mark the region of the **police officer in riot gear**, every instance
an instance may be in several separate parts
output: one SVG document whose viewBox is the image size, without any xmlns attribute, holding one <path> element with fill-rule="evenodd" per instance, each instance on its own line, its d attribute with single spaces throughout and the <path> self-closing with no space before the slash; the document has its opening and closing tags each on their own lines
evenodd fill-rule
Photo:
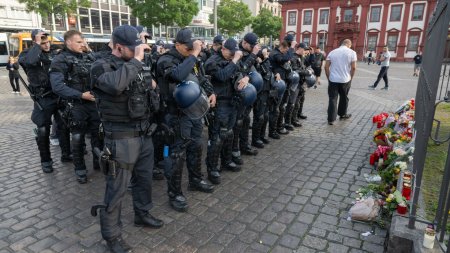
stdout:
<svg viewBox="0 0 450 253">
<path fill-rule="evenodd" d="M 164 163 L 166 180 L 167 178 L 169 200 L 171 207 L 177 211 L 183 212 L 187 210 L 188 206 L 186 199 L 181 188 L 182 172 L 185 158 L 189 176 L 189 189 L 209 193 L 213 191 L 214 187 L 202 179 L 201 166 L 202 142 L 201 138 L 203 126 L 201 119 L 194 119 L 182 112 L 176 102 L 174 96 L 174 92 L 177 85 L 187 80 L 192 81 L 200 85 L 208 96 L 212 107 L 215 105 L 215 97 L 214 92 L 209 82 L 201 73 L 198 68 L 197 59 L 201 51 L 201 41 L 193 39 L 191 30 L 187 29 L 182 29 L 176 34 L 175 47 L 165 54 L 160 57 L 157 63 L 156 73 L 158 84 L 161 90 L 162 108 L 164 114 L 162 124 L 167 126 L 169 134 L 166 139 L 165 144 L 167 151 Z"/>
<path fill-rule="evenodd" d="M 121 237 L 121 217 L 122 201 L 127 191 L 127 186 L 131 179 L 132 196 L 134 213 L 134 225 L 156 228 L 163 226 L 162 221 L 153 217 L 149 212 L 152 207 L 152 184 L 153 152 L 152 135 L 157 125 L 151 123 L 153 109 L 150 92 L 156 88 L 156 83 L 143 73 L 142 61 L 144 57 L 144 51 L 150 49 L 148 45 L 142 44 L 137 31 L 133 26 L 123 25 L 114 29 L 112 36 L 113 50 L 110 56 L 97 60 L 91 68 L 91 83 L 103 126 L 105 137 L 104 151 L 100 153 L 102 169 L 106 175 L 106 189 L 104 205 L 94 206 L 91 211 L 94 216 L 100 208 L 100 221 L 102 237 L 106 240 L 108 248 L 113 252 L 129 252 L 131 248 Z"/>
<path fill-rule="evenodd" d="M 233 130 L 234 134 L 233 145 L 233 162 L 240 166 L 244 163 L 241 158 L 241 154 L 246 155 L 257 155 L 258 151 L 250 146 L 249 140 L 250 114 L 253 106 L 243 106 L 243 105 L 238 108 L 236 123 Z M 247 76 L 251 72 L 256 70 L 255 66 L 256 62 L 257 55 L 260 50 L 260 46 L 258 44 L 258 37 L 253 33 L 247 33 L 239 45 L 240 50 L 243 52 L 243 56 L 239 64 L 239 69 L 243 76 Z"/>
<path fill-rule="evenodd" d="M 234 39 L 227 39 L 219 53 L 209 58 L 205 64 L 205 70 L 207 75 L 211 76 L 211 81 L 214 87 L 214 90 L 217 95 L 217 108 L 208 116 L 209 120 L 209 137 L 206 161 L 209 180 L 214 184 L 220 184 L 220 180 L 219 155 L 221 159 L 222 168 L 233 171 L 239 171 L 241 168 L 237 165 L 230 166 L 232 163 L 232 155 L 233 127 L 235 126 L 237 111 L 237 106 L 235 100 L 236 89 L 241 90 L 247 85 L 249 78 L 247 77 L 242 78 L 239 72 L 238 62 L 242 57 L 242 53 L 239 49 L 237 43 Z"/>
<path fill-rule="evenodd" d="M 288 35 L 280 44 L 280 46 L 272 51 L 270 55 L 270 59 L 274 74 L 280 74 L 281 79 L 288 83 L 287 81 L 288 75 L 291 70 L 290 61 L 292 57 L 296 43 L 293 39 L 292 35 Z M 283 122 L 287 104 L 289 99 L 290 94 L 289 89 L 286 89 L 280 102 L 279 109 L 278 117 L 276 121 L 276 124 L 269 124 L 269 132 L 269 137 L 276 139 L 280 138 L 279 134 L 287 134 L 290 132 L 285 129 Z M 270 125 L 273 127 L 270 129 Z"/>
<path fill-rule="evenodd" d="M 258 94 L 257 100 L 253 108 L 253 114 L 252 137 L 252 146 L 259 148 L 264 148 L 264 144 L 268 144 L 269 140 L 264 137 L 265 135 L 266 128 L 263 124 L 267 124 L 269 116 L 269 110 L 268 105 L 269 95 L 271 88 L 272 83 L 275 81 L 271 68 L 270 62 L 268 59 L 270 53 L 268 47 L 263 47 L 258 54 L 257 65 L 256 69 L 262 76 L 264 81 L 262 89 Z"/>
<path fill-rule="evenodd" d="M 224 40 L 223 36 L 219 34 L 220 35 L 216 35 L 213 39 L 213 43 L 211 49 L 209 50 L 208 59 L 212 56 L 217 54 L 220 53 Z"/>
<path fill-rule="evenodd" d="M 294 92 L 295 100 L 294 107 L 290 116 L 289 122 L 290 122 L 296 127 L 301 127 L 302 125 L 299 120 L 299 118 L 302 114 L 303 105 L 305 100 L 306 87 L 305 82 L 305 78 L 311 75 L 312 71 L 307 70 L 307 59 L 305 56 L 306 50 L 308 50 L 308 46 L 304 43 L 299 43 L 296 47 L 296 51 L 294 54 L 292 61 L 292 66 L 293 70 L 297 72 L 300 76 L 300 82 L 296 92 Z"/>
<path fill-rule="evenodd" d="M 58 97 L 52 91 L 48 73 L 52 59 L 50 48 L 50 43 L 48 39 L 48 34 L 41 30 L 34 29 L 31 34 L 34 46 L 27 51 L 22 53 L 19 58 L 19 62 L 26 72 L 30 83 L 31 94 L 42 107 L 42 109 L 35 103 L 31 118 L 37 127 L 37 135 L 36 139 L 40 154 L 41 160 L 42 172 L 49 173 L 53 172 L 53 161 L 51 157 L 49 140 L 51 120 L 53 114 L 59 131 L 59 144 L 61 148 L 61 162 L 68 162 L 72 161 L 70 146 L 70 134 L 68 130 L 65 126 L 58 112 Z"/>
<path fill-rule="evenodd" d="M 95 147 L 102 148 L 103 144 L 99 137 L 99 132 L 100 120 L 95 103 L 95 96 L 91 93 L 90 80 L 90 69 L 94 60 L 92 56 L 83 52 L 85 42 L 81 33 L 75 30 L 70 30 L 64 34 L 65 48 L 56 56 L 52 62 L 50 70 L 50 79 L 53 91 L 67 102 L 66 109 L 68 113 L 66 120 L 69 124 L 72 135 L 72 145 L 73 159 L 77 181 L 82 184 L 87 183 L 87 170 L 84 158 L 85 135 L 88 131 L 91 135 L 91 146 L 93 151 Z M 93 169 L 99 170 L 98 158 L 93 152 Z"/>
</svg>

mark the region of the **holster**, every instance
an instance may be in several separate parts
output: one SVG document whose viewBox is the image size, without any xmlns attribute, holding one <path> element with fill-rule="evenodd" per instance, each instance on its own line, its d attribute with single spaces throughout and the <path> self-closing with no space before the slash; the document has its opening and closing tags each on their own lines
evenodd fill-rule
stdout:
<svg viewBox="0 0 450 253">
<path fill-rule="evenodd" d="M 104 175 L 109 176 L 115 177 L 117 173 L 118 165 L 116 161 L 112 159 L 110 150 L 106 147 L 104 147 L 104 151 L 102 151 L 98 148 L 96 147 L 94 148 L 94 152 L 99 158 L 99 162 L 100 168 Z"/>
</svg>

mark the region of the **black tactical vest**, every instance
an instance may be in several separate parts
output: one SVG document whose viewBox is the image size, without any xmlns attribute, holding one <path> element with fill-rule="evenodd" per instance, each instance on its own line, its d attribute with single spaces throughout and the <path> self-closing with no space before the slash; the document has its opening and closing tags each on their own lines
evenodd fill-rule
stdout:
<svg viewBox="0 0 450 253">
<path fill-rule="evenodd" d="M 152 112 L 157 109 L 152 106 L 154 97 L 150 89 L 151 85 L 151 75 L 146 75 L 144 70 L 141 70 L 136 78 L 121 95 L 112 96 L 100 91 L 99 90 L 100 95 L 97 100 L 97 104 L 100 114 L 101 120 L 108 122 L 129 122 L 145 120 L 149 120 L 152 115 Z M 111 66 L 112 70 L 117 70 L 117 66 L 112 61 Z"/>
<path fill-rule="evenodd" d="M 237 71 L 234 75 L 230 76 L 230 78 L 224 82 L 217 80 L 213 75 L 211 78 L 211 83 L 213 84 L 214 92 L 216 95 L 218 99 L 229 99 L 233 98 L 235 81 L 239 78 L 240 73 Z M 208 69 L 210 64 L 215 64 L 217 69 L 222 69 L 226 67 L 230 62 L 223 58 L 221 54 L 217 54 L 215 55 L 214 55 L 210 58 L 208 60 L 205 64 L 205 69 Z"/>
<path fill-rule="evenodd" d="M 67 84 L 72 88 L 77 90 L 81 92 L 85 92 L 90 90 L 90 70 L 92 65 L 95 60 L 94 58 L 87 54 L 83 54 L 79 57 L 76 56 L 68 52 L 64 52 L 64 56 L 69 68 L 66 77 Z"/>
</svg>

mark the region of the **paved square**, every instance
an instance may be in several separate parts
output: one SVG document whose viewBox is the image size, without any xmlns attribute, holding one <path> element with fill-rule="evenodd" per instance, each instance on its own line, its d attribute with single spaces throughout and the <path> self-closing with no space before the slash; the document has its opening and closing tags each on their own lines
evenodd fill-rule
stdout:
<svg viewBox="0 0 450 253">
<path fill-rule="evenodd" d="M 309 90 L 306 95 L 305 112 L 308 117 L 303 123 L 303 127 L 280 140 L 274 140 L 255 157 L 245 157 L 243 170 L 237 173 L 223 172 L 223 183 L 211 194 L 186 191 L 186 172 L 183 188 L 190 206 L 188 213 L 178 213 L 169 208 L 165 181 L 155 181 L 153 190 L 154 206 L 152 214 L 165 221 L 164 228 L 157 230 L 138 228 L 133 226 L 133 213 L 130 195 L 125 199 L 123 214 L 124 236 L 129 244 L 135 246 L 135 252 L 299 252 L 382 252 L 386 231 L 377 229 L 376 234 L 364 237 L 360 234 L 370 230 L 370 226 L 346 221 L 347 212 L 354 198 L 354 192 L 361 186 L 366 184 L 361 175 L 369 171 L 368 158 L 374 147 L 371 141 L 373 129 L 371 119 L 373 115 L 384 110 L 393 110 L 405 100 L 415 96 L 417 78 L 412 77 L 412 64 L 402 63 L 393 63 L 390 70 L 390 91 L 368 90 L 367 86 L 373 84 L 379 69 L 375 64 L 370 66 L 360 63 L 350 91 L 349 113 L 354 114 L 350 120 L 337 122 L 333 127 L 326 124 L 326 110 L 328 101 L 326 80 L 317 90 Z M 59 147 L 51 147 L 56 171 L 52 174 L 43 174 L 40 168 L 39 156 L 33 133 L 34 126 L 30 119 L 32 103 L 22 86 L 22 95 L 10 94 L 11 89 L 6 71 L 2 68 L 0 74 L 0 252 L 106 252 L 99 230 L 99 219 L 90 216 L 90 206 L 102 202 L 105 187 L 102 174 L 89 169 L 89 184 L 80 185 L 76 182 L 72 165 L 59 162 Z"/>
</svg>

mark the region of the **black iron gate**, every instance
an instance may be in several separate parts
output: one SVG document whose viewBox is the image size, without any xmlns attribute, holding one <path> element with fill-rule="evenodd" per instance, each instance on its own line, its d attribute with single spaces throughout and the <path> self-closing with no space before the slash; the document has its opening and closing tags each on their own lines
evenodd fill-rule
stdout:
<svg viewBox="0 0 450 253">
<path fill-rule="evenodd" d="M 408 227 L 415 228 L 417 206 L 427 150 L 428 142 L 432 129 L 435 112 L 434 108 L 436 102 L 442 69 L 435 66 L 442 66 L 446 42 L 449 29 L 450 15 L 450 0 L 439 0 L 426 32 L 426 39 L 425 48 L 423 54 L 423 61 L 416 96 L 416 103 L 415 116 L 416 120 L 415 129 L 416 133 L 413 169 L 415 185 Z M 450 155 L 448 155 L 439 201 L 438 213 L 436 219 L 436 223 L 438 223 L 438 229 L 442 230 L 442 240 L 445 232 L 445 224 L 442 228 L 443 221 L 446 224 L 450 207 L 449 191 L 450 171 Z M 447 247 L 447 252 L 450 252 L 449 247 Z"/>
</svg>

